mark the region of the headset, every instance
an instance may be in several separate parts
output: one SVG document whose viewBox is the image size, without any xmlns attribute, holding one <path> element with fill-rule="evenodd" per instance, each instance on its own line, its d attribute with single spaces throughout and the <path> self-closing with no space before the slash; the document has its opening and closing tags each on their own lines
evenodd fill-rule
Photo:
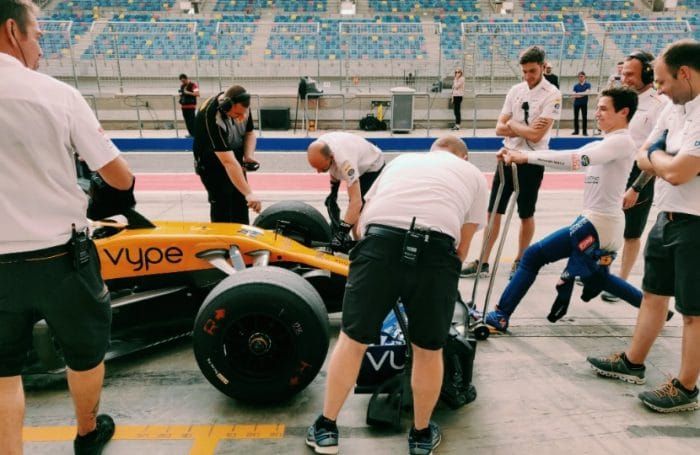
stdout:
<svg viewBox="0 0 700 455">
<path fill-rule="evenodd" d="M 654 71 L 649 56 L 642 52 L 635 52 L 628 55 L 628 59 L 637 59 L 642 64 L 641 79 L 644 85 L 652 84 L 654 80 Z"/>
<path fill-rule="evenodd" d="M 221 113 L 225 114 L 229 112 L 233 106 L 233 105 L 238 103 L 249 102 L 251 97 L 249 93 L 244 90 L 244 91 L 231 98 L 224 96 L 219 103 L 218 108 Z"/>
</svg>

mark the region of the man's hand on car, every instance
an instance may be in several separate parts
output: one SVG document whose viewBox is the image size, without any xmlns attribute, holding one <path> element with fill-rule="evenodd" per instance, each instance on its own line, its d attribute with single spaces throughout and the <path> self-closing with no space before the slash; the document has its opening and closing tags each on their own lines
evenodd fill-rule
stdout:
<svg viewBox="0 0 700 455">
<path fill-rule="evenodd" d="M 330 248 L 334 251 L 346 253 L 354 246 L 354 242 L 350 235 L 350 230 L 352 229 L 352 225 L 349 224 L 342 221 L 337 228 L 333 234 L 330 244 Z"/>
</svg>

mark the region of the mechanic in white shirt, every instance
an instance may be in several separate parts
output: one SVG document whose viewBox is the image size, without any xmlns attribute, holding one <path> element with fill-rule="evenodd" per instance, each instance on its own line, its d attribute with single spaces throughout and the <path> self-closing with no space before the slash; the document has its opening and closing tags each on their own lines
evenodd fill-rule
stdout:
<svg viewBox="0 0 700 455">
<path fill-rule="evenodd" d="M 503 145 L 507 148 L 521 150 L 548 150 L 552 125 L 560 118 L 562 97 L 560 91 L 544 78 L 545 51 L 538 47 L 531 47 L 524 51 L 519 60 L 524 81 L 513 86 L 508 93 L 496 127 L 496 134 L 504 137 Z M 518 252 L 511 270 L 515 270 L 525 250 L 532 240 L 535 230 L 534 214 L 539 190 L 545 169 L 539 165 L 527 164 L 518 168 L 518 177 L 520 185 L 520 192 L 517 200 L 518 214 L 521 221 Z M 504 213 L 513 190 L 512 175 L 509 167 L 505 173 L 505 181 L 500 203 L 494 208 L 500 178 L 497 171 L 492 185 L 489 204 L 489 217 L 494 216 L 493 233 L 488 237 L 483 257 L 469 263 L 462 271 L 462 276 L 468 277 L 480 273 L 489 274 L 488 259 L 499 234 L 501 217 Z"/>
<path fill-rule="evenodd" d="M 559 296 L 549 320 L 554 321 L 565 313 L 575 276 L 581 277 L 585 287 L 589 284 L 615 290 L 615 294 L 638 306 L 641 299 L 641 292 L 617 277 L 604 273 L 600 274 L 597 265 L 602 256 L 608 257 L 622 246 L 624 219 L 622 200 L 625 189 L 625 184 L 636 150 L 627 127 L 637 108 L 637 93 L 627 87 L 604 90 L 598 100 L 596 119 L 605 136 L 603 140 L 589 143 L 577 150 L 557 152 L 549 151 L 528 151 L 503 149 L 498 153 L 506 163 L 524 164 L 528 163 L 568 170 L 586 170 L 582 213 L 573 224 L 551 234 L 527 249 L 517 270 L 501 296 L 497 308 L 485 315 L 485 322 L 497 331 L 505 332 L 509 324 L 509 319 L 535 280 L 539 271 L 544 265 L 566 258 L 570 258 L 569 272 L 558 285 Z M 593 279 L 601 279 L 602 283 L 595 283 Z"/>
<path fill-rule="evenodd" d="M 364 196 L 370 188 L 384 167 L 385 161 L 380 149 L 359 135 L 343 132 L 330 132 L 322 135 L 310 144 L 307 151 L 307 158 L 310 165 L 320 173 L 325 172 L 330 173 L 331 191 L 325 202 L 332 222 L 333 232 L 332 248 L 342 251 L 347 250 L 352 243 L 349 234 L 352 228 L 358 221 L 364 202 Z M 337 205 L 337 193 L 341 181 L 345 182 L 349 198 L 349 204 L 344 217 L 340 220 L 340 211 Z"/>
<path fill-rule="evenodd" d="M 113 434 L 114 424 L 110 416 L 97 414 L 104 373 L 103 359 L 110 340 L 111 311 L 109 294 L 100 275 L 99 259 L 94 245 L 84 232 L 88 224 L 86 216 L 87 198 L 78 185 L 74 157 L 74 151 L 116 191 L 123 190 L 133 201 L 133 176 L 111 141 L 107 138 L 87 103 L 76 89 L 36 71 L 42 54 L 39 42 L 42 35 L 37 19 L 38 9 L 30 0 L 4 0 L 0 5 L 0 100 L 0 122 L 3 132 L 0 149 L 0 211 L 2 218 L 0 225 L 0 446 L 5 454 L 22 454 L 22 432 L 25 407 L 21 373 L 32 343 L 32 330 L 38 316 L 46 320 L 65 357 L 68 383 L 75 407 L 78 434 L 74 442 L 75 453 L 97 453 Z"/>
<path fill-rule="evenodd" d="M 389 163 L 367 195 L 367 203 L 358 223 L 363 238 L 351 252 L 349 273 L 343 305 L 342 329 L 329 363 L 326 396 L 323 413 L 309 429 L 306 442 L 318 453 L 337 453 L 338 433 L 335 421 L 349 392 L 354 386 L 367 345 L 378 342 L 382 322 L 400 297 L 407 313 L 413 354 L 412 376 L 414 409 L 414 424 L 409 434 L 409 446 L 411 454 L 420 445 L 426 454 L 440 442 L 440 429 L 430 419 L 441 390 L 443 378 L 442 350 L 447 338 L 457 296 L 460 266 L 467 253 L 473 234 L 486 223 L 487 187 L 485 178 L 477 168 L 467 161 L 467 148 L 463 141 L 453 136 L 446 136 L 436 140 L 428 154 L 403 154 Z"/>
<path fill-rule="evenodd" d="M 659 94 L 653 86 L 654 75 L 652 63 L 654 58 L 649 52 L 639 51 L 629 55 L 624 62 L 622 72 L 623 84 L 637 91 L 639 100 L 637 110 L 629 126 L 629 131 L 638 151 L 644 145 L 651 129 L 656 123 L 663 109 L 669 101 L 667 97 Z M 627 189 L 623 201 L 623 206 L 625 217 L 624 245 L 622 251 L 619 277 L 624 280 L 628 279 L 641 248 L 641 237 L 646 224 L 653 200 L 654 194 L 653 176 L 642 174 L 635 162 L 632 167 L 627 183 Z M 620 299 L 616 296 L 607 292 L 603 292 L 600 297 L 605 301 L 614 302 Z"/>
<path fill-rule="evenodd" d="M 698 389 L 696 385 L 700 371 L 700 241 L 700 126 L 700 42 L 693 40 L 682 40 L 669 45 L 655 61 L 654 72 L 659 93 L 668 96 L 673 103 L 665 108 L 646 144 L 638 153 L 637 162 L 641 170 L 656 175 L 655 192 L 657 206 L 660 211 L 656 223 L 648 235 L 645 252 L 645 271 L 642 285 L 644 296 L 631 343 L 625 352 L 606 357 L 589 357 L 588 361 L 599 374 L 638 384 L 645 383 L 645 361 L 654 342 L 663 328 L 670 297 L 675 296 L 675 309 L 683 315 L 683 334 L 680 373 L 656 389 L 640 393 L 639 397 L 644 404 L 659 412 L 688 411 L 698 409 Z M 665 148 L 659 148 L 654 145 L 665 131 Z"/>
</svg>

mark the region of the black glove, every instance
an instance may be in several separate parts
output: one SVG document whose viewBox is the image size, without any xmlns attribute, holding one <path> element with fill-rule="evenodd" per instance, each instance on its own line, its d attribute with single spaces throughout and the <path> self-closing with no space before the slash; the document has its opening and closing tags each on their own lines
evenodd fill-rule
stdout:
<svg viewBox="0 0 700 455">
<path fill-rule="evenodd" d="M 351 249 L 354 244 L 354 242 L 350 236 L 350 231 L 353 226 L 341 221 L 339 225 L 334 232 L 330 244 L 330 248 L 335 251 L 346 253 Z"/>
<path fill-rule="evenodd" d="M 114 215 L 123 214 L 126 210 L 134 208 L 136 204 L 134 193 L 135 177 L 132 182 L 131 187 L 127 190 L 119 190 L 112 187 L 103 180 L 97 172 L 91 178 L 89 192 L 90 199 L 87 212 L 87 217 L 93 220 L 100 220 Z"/>
<path fill-rule="evenodd" d="M 329 217 L 331 221 L 331 227 L 334 232 L 341 222 L 340 215 L 340 209 L 337 203 L 337 197 L 340 184 L 340 181 L 331 182 L 331 190 L 324 202 L 325 207 L 326 206 Z"/>
</svg>

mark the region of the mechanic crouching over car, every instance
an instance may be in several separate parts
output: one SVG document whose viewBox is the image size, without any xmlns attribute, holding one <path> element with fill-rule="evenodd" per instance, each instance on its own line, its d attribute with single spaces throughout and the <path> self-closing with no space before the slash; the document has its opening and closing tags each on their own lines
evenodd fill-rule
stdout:
<svg viewBox="0 0 700 455">
<path fill-rule="evenodd" d="M 253 122 L 250 112 L 250 95 L 242 86 L 234 85 L 227 90 L 206 100 L 202 105 L 195 119 L 193 150 L 195 161 L 195 171 L 199 176 L 207 192 L 210 205 L 210 218 L 212 222 L 224 222 L 249 224 L 249 208 L 259 213 L 261 209 L 261 200 L 252 190 L 246 179 L 246 170 L 256 170 L 258 165 L 254 158 L 256 139 Z"/>
<path fill-rule="evenodd" d="M 99 454 L 115 432 L 114 421 L 107 415 L 97 415 L 104 374 L 103 359 L 110 340 L 111 311 L 109 294 L 100 274 L 100 265 L 95 246 L 86 234 L 88 222 L 86 216 L 87 198 L 77 184 L 74 151 L 116 191 L 123 193 L 124 199 L 133 200 L 134 178 L 118 151 L 105 134 L 90 108 L 76 89 L 36 71 L 42 52 L 39 43 L 42 34 L 37 21 L 38 8 L 29 0 L 1 0 L 0 5 L 0 72 L 4 81 L 0 86 L 0 119 L 4 136 L 0 144 L 0 211 L 2 218 L 0 225 L 0 451 L 4 454 L 22 454 L 22 433 L 25 405 L 21 373 L 32 343 L 32 329 L 38 319 L 45 318 L 62 350 L 67 364 L 67 380 L 74 404 L 77 421 L 77 435 L 74 442 L 75 454 Z"/>
<path fill-rule="evenodd" d="M 446 341 L 457 298 L 461 263 L 467 254 L 473 235 L 486 221 L 488 192 L 485 178 L 477 168 L 467 161 L 468 153 L 465 143 L 457 137 L 447 136 L 437 139 L 428 154 L 409 154 L 400 156 L 389 163 L 366 196 L 366 203 L 354 232 L 363 238 L 351 251 L 349 273 L 343 301 L 342 328 L 328 367 L 328 379 L 323 412 L 308 430 L 306 442 L 316 453 L 337 454 L 339 436 L 336 420 L 346 397 L 354 385 L 368 344 L 378 343 L 382 322 L 399 298 L 405 307 L 409 323 L 413 360 L 411 383 L 414 403 L 414 424 L 408 436 L 409 453 L 428 455 L 441 442 L 440 428 L 429 419 L 439 397 L 443 379 L 442 349 Z"/>
<path fill-rule="evenodd" d="M 380 149 L 365 139 L 357 135 L 344 132 L 333 132 L 322 135 L 308 146 L 307 158 L 310 165 L 320 173 L 326 172 L 330 174 L 331 191 L 325 202 L 331 219 L 333 235 L 331 247 L 336 251 L 348 251 L 353 243 L 350 237 L 350 231 L 357 222 L 364 203 L 364 196 L 380 174 L 385 164 L 384 158 Z M 337 195 L 341 180 L 346 183 L 349 199 L 349 204 L 344 217 L 340 220 L 340 211 L 337 204 Z"/>
</svg>

